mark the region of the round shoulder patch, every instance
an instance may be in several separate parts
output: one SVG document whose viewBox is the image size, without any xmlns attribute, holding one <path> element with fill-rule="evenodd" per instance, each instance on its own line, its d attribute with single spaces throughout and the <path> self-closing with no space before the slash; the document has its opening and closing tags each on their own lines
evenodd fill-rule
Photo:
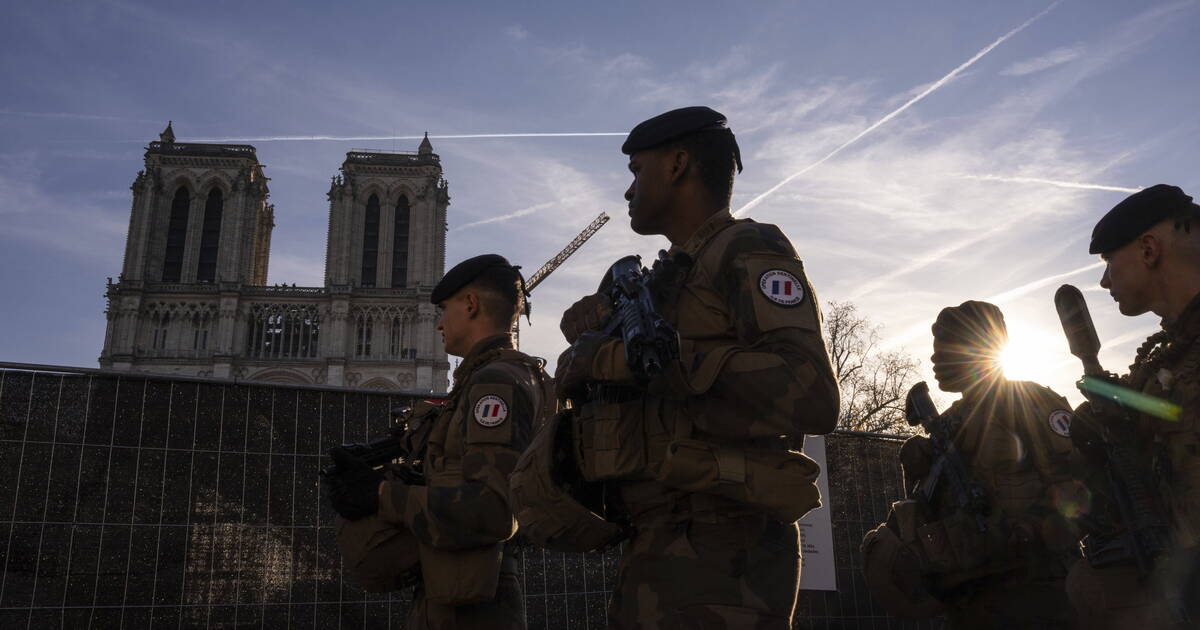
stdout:
<svg viewBox="0 0 1200 630">
<path fill-rule="evenodd" d="M 772 269 L 763 273 L 759 279 L 760 290 L 767 299 L 782 306 L 796 306 L 804 300 L 805 294 L 803 285 L 796 276 L 789 272 L 781 269 Z"/>
<path fill-rule="evenodd" d="M 499 425 L 507 418 L 508 410 L 507 404 L 501 397 L 494 395 L 484 395 L 475 403 L 473 412 L 475 420 L 481 425 L 485 427 L 494 427 Z"/>
<path fill-rule="evenodd" d="M 1054 411 L 1049 415 L 1048 420 L 1049 425 L 1052 431 L 1057 434 L 1064 437 L 1070 437 L 1070 426 L 1073 416 L 1072 412 L 1060 409 Z"/>
</svg>

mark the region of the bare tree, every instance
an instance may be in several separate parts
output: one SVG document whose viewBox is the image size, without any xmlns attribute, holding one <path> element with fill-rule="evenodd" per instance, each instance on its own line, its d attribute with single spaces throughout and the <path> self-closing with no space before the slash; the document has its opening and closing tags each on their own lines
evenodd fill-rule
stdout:
<svg viewBox="0 0 1200 630">
<path fill-rule="evenodd" d="M 825 334 L 835 373 L 842 391 L 842 399 L 839 428 L 863 431 L 908 434 L 912 432 L 904 417 L 904 400 L 908 390 L 917 378 L 918 360 L 903 351 L 880 351 L 878 347 L 880 326 L 861 314 L 853 303 L 830 301 L 825 314 Z"/>
</svg>

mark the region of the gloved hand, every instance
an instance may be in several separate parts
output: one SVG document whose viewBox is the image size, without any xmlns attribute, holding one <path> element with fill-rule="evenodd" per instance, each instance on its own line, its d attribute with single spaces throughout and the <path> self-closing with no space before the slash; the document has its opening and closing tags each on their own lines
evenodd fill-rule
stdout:
<svg viewBox="0 0 1200 630">
<path fill-rule="evenodd" d="M 610 299 L 605 295 L 598 293 L 583 297 L 565 311 L 560 322 L 560 329 L 568 342 L 574 344 L 584 332 L 600 330 L 612 314 L 612 307 Z"/>
<path fill-rule="evenodd" d="M 378 487 L 384 477 L 382 473 L 372 468 L 342 448 L 336 447 L 329 452 L 339 471 L 336 475 L 323 478 L 329 500 L 334 510 L 346 520 L 358 520 L 377 514 L 379 506 Z"/>
<path fill-rule="evenodd" d="M 575 343 L 560 355 L 556 366 L 555 377 L 557 393 L 560 398 L 575 397 L 588 382 L 632 382 L 633 376 L 625 362 L 623 342 L 619 339 L 610 337 L 598 332 L 592 331 L 581 334 Z"/>
</svg>

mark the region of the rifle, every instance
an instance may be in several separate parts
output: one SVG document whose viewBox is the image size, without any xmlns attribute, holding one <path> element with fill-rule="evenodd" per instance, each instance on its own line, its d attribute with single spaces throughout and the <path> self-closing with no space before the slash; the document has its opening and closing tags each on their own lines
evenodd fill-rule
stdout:
<svg viewBox="0 0 1200 630">
<path fill-rule="evenodd" d="M 677 331 L 662 318 L 655 305 L 649 283 L 654 275 L 641 265 L 641 256 L 631 255 L 621 259 L 612 265 L 607 282 L 607 292 L 613 304 L 613 315 L 604 332 L 609 335 L 614 335 L 619 331 L 623 341 L 626 362 L 639 381 L 644 382 L 661 373 L 668 362 L 679 358 L 679 339 Z M 660 251 L 659 260 L 662 265 L 671 264 L 665 253 Z"/>
<path fill-rule="evenodd" d="M 922 426 L 929 435 L 934 454 L 934 460 L 929 472 L 913 489 L 913 494 L 919 495 L 928 504 L 932 506 L 935 492 L 941 478 L 945 477 L 949 486 L 951 496 L 956 506 L 972 516 L 980 532 L 987 532 L 988 503 L 982 487 L 971 478 L 961 456 L 952 439 L 963 422 L 957 414 L 939 414 L 930 396 L 927 384 L 923 381 L 916 384 L 909 390 L 906 400 L 906 420 L 910 426 Z"/>
<path fill-rule="evenodd" d="M 1155 559 L 1168 548 L 1169 529 L 1159 497 L 1151 482 L 1153 476 L 1132 446 L 1138 442 L 1136 419 L 1123 399 L 1145 397 L 1120 385 L 1117 376 L 1103 369 L 1097 358 L 1100 347 L 1098 336 L 1082 293 L 1073 285 L 1061 285 L 1053 299 L 1072 354 L 1082 361 L 1085 376 L 1077 384 L 1099 419 L 1105 420 L 1090 431 L 1071 431 L 1072 438 L 1084 453 L 1105 471 L 1124 530 L 1121 535 L 1124 545 L 1133 555 L 1141 577 L 1145 578 L 1152 569 Z M 1100 444 L 1090 443 L 1089 438 L 1099 438 Z M 1103 391 L 1116 391 L 1110 397 L 1104 396 Z"/>
<path fill-rule="evenodd" d="M 421 467 L 427 445 L 428 437 L 436 417 L 445 403 L 441 401 L 425 400 L 415 408 L 396 408 L 392 410 L 393 424 L 389 427 L 387 436 L 365 443 L 349 443 L 334 447 L 329 451 L 340 450 L 346 452 L 373 468 L 400 460 L 393 469 L 404 482 L 411 485 L 425 485 Z M 320 470 L 321 477 L 333 477 L 343 472 L 334 464 Z"/>
</svg>

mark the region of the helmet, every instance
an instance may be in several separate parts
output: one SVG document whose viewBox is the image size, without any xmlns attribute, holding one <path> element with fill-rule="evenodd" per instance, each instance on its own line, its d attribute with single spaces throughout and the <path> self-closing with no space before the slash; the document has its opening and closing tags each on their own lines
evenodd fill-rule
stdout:
<svg viewBox="0 0 1200 630">
<path fill-rule="evenodd" d="M 888 612 L 898 617 L 915 618 L 930 618 L 944 613 L 942 604 L 927 592 L 923 581 L 920 559 L 911 548 L 905 545 L 886 522 L 865 535 L 861 548 L 865 578 L 872 595 Z"/>
<path fill-rule="evenodd" d="M 370 592 L 385 592 L 401 589 L 416 582 L 420 573 L 417 538 L 405 527 L 386 522 L 377 516 L 351 521 L 338 517 L 336 523 L 336 541 L 343 558 L 343 566 L 351 578 L 364 590 Z"/>
<path fill-rule="evenodd" d="M 575 470 L 566 441 L 568 437 L 565 428 L 574 410 L 567 409 L 553 416 L 536 434 L 530 446 L 520 458 L 510 478 L 512 504 L 522 535 L 534 544 L 555 550 L 573 552 L 593 551 L 614 544 L 626 536 L 626 528 L 607 520 L 587 505 L 587 498 L 599 488 L 598 484 L 585 484 Z"/>
</svg>

